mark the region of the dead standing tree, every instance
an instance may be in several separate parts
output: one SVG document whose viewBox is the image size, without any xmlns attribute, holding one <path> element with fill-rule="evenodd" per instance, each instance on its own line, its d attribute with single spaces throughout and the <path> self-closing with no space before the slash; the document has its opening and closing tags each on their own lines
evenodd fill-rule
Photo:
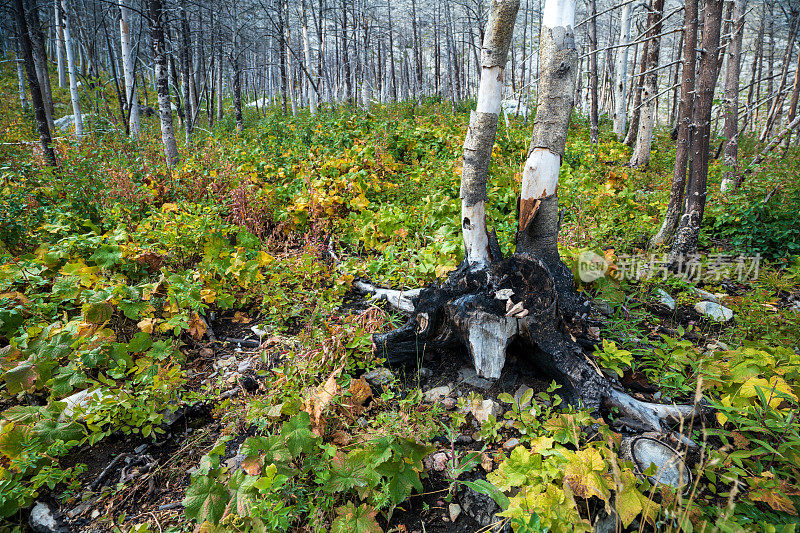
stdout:
<svg viewBox="0 0 800 533">
<path fill-rule="evenodd" d="M 494 140 L 499 106 L 498 80 L 502 75 L 519 0 L 493 0 L 481 56 L 482 72 L 477 111 L 472 115 L 464 146 L 464 171 L 462 175 L 462 225 L 467 253 L 463 262 L 442 285 L 404 293 L 357 283 L 357 288 L 371 293 L 412 315 L 403 327 L 373 337 L 374 349 L 393 364 L 415 364 L 426 351 L 466 347 L 479 375 L 493 379 L 499 378 L 509 350 L 513 350 L 560 384 L 563 397 L 597 412 L 603 407 L 613 407 L 648 430 L 667 431 L 666 424 L 694 415 L 695 406 L 672 406 L 639 402 L 618 389 L 590 363 L 575 338 L 583 335 L 590 305 L 574 288 L 571 271 L 561 261 L 557 247 L 558 225 L 558 177 L 574 100 L 578 57 L 574 39 L 575 0 L 547 0 L 543 12 L 540 45 L 540 87 L 533 135 L 523 173 L 515 254 L 505 259 L 485 225 L 486 173 Z"/>
</svg>

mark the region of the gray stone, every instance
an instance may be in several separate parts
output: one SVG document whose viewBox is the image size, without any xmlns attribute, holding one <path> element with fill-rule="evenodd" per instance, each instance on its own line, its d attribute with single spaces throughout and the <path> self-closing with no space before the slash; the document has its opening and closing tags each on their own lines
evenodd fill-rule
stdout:
<svg viewBox="0 0 800 533">
<path fill-rule="evenodd" d="M 445 470 L 450 457 L 449 453 L 442 451 L 427 455 L 423 460 L 423 465 L 426 470 L 431 470 L 441 472 Z"/>
<path fill-rule="evenodd" d="M 520 443 L 519 439 L 515 438 L 509 438 L 503 445 L 503 450 L 507 452 L 511 452 L 514 448 L 518 446 Z"/>
<path fill-rule="evenodd" d="M 489 419 L 489 415 L 493 415 L 496 419 L 502 415 L 503 411 L 502 407 L 496 402 L 490 399 L 481 401 L 473 401 L 470 407 L 470 411 L 477 421 L 482 423 L 487 421 Z"/>
<path fill-rule="evenodd" d="M 364 374 L 363 378 L 371 385 L 383 385 L 390 382 L 394 379 L 394 375 L 389 369 L 381 367 L 372 370 Z"/>
<path fill-rule="evenodd" d="M 442 399 L 442 404 L 445 409 L 449 411 L 454 410 L 457 406 L 458 401 L 454 398 L 449 397 Z"/>
<path fill-rule="evenodd" d="M 237 367 L 237 372 L 241 374 L 246 372 L 252 369 L 252 361 L 251 359 L 247 359 L 240 362 Z"/>
<path fill-rule="evenodd" d="M 83 409 L 87 408 L 92 403 L 101 401 L 109 395 L 100 389 L 87 389 L 75 393 L 59 401 L 66 403 L 66 406 L 58 418 L 58 422 L 64 422 L 74 418 L 75 410 L 79 407 Z M 82 420 L 83 416 L 79 416 L 74 420 Z"/>
<path fill-rule="evenodd" d="M 246 457 L 244 454 L 238 454 L 230 458 L 225 461 L 225 465 L 231 470 L 235 470 L 239 468 Z"/>
<path fill-rule="evenodd" d="M 700 314 L 712 320 L 719 322 L 729 322 L 733 317 L 734 312 L 730 309 L 717 303 L 709 301 L 701 301 L 694 306 L 694 309 Z"/>
<path fill-rule="evenodd" d="M 70 531 L 70 528 L 60 524 L 53 509 L 47 504 L 42 502 L 37 502 L 32 509 L 29 518 L 29 524 L 32 530 L 37 533 L 62 533 Z"/>
<path fill-rule="evenodd" d="M 474 368 L 464 367 L 458 371 L 458 381 L 482 390 L 488 390 L 493 385 L 494 381 L 489 379 L 478 376 Z"/>
<path fill-rule="evenodd" d="M 722 304 L 718 296 L 708 291 L 702 290 L 704 289 L 694 288 L 694 292 L 704 301 L 709 301 L 718 304 Z"/>
<path fill-rule="evenodd" d="M 519 405 L 520 409 L 523 409 L 531 405 L 531 400 L 527 400 L 525 403 L 521 402 L 523 395 L 529 390 L 531 390 L 531 388 L 523 384 L 517 390 L 514 394 L 514 399 Z"/>
<path fill-rule="evenodd" d="M 593 301 L 595 308 L 602 314 L 606 316 L 611 316 L 614 314 L 614 310 L 610 303 L 604 300 L 598 300 Z"/>
<path fill-rule="evenodd" d="M 456 438 L 455 443 L 458 444 L 469 444 L 473 442 L 474 441 L 472 437 L 468 435 L 460 435 Z"/>
<path fill-rule="evenodd" d="M 610 513 L 606 513 L 604 509 L 601 509 L 595 522 L 594 527 L 594 533 L 616 533 L 619 529 L 619 518 L 617 513 L 612 508 Z"/>
<path fill-rule="evenodd" d="M 450 521 L 454 523 L 457 520 L 461 513 L 461 506 L 455 503 L 451 503 L 448 508 Z"/>
<path fill-rule="evenodd" d="M 501 510 L 497 504 L 490 496 L 483 494 L 477 492 L 468 486 L 464 486 L 459 499 L 462 511 L 476 522 L 481 528 L 486 527 L 495 522 L 495 514 Z"/>
<path fill-rule="evenodd" d="M 675 299 L 670 296 L 667 292 L 660 288 L 658 288 L 655 292 L 657 296 L 660 303 L 664 305 L 669 309 L 674 311 L 676 308 L 676 303 Z"/>
<path fill-rule="evenodd" d="M 421 367 L 418 372 L 419 377 L 422 379 L 428 379 L 432 377 L 433 375 L 433 371 L 429 368 L 425 367 Z"/>
<path fill-rule="evenodd" d="M 436 387 L 424 392 L 423 395 L 423 400 L 427 402 L 431 403 L 442 400 L 448 396 L 452 392 L 452 388 L 446 384 L 442 386 Z"/>
</svg>

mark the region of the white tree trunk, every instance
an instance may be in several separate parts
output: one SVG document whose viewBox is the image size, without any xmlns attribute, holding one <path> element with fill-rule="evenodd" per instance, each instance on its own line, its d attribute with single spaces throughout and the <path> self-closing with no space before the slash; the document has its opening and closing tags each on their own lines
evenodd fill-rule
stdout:
<svg viewBox="0 0 800 533">
<path fill-rule="evenodd" d="M 614 123 L 614 132 L 620 138 L 624 137 L 627 123 L 627 94 L 628 44 L 630 40 L 631 17 L 630 16 L 631 4 L 626 4 L 622 9 L 620 21 L 620 32 L 619 45 L 624 45 L 621 49 L 617 57 L 616 74 L 616 81 L 614 89 L 615 110 Z"/>
<path fill-rule="evenodd" d="M 130 108 L 129 122 L 131 138 L 138 139 L 140 134 L 140 112 L 136 85 L 134 75 L 134 60 L 132 56 L 132 50 L 130 36 L 130 13 L 128 5 L 129 0 L 119 0 L 119 6 L 121 15 L 120 22 L 120 31 L 122 58 L 126 95 L 126 103 Z"/>
<path fill-rule="evenodd" d="M 23 109 L 27 110 L 28 106 L 27 94 L 26 94 L 24 62 L 22 56 L 19 39 L 14 40 L 15 47 L 17 71 L 18 83 L 18 88 L 20 104 Z"/>
<path fill-rule="evenodd" d="M 71 28 L 68 4 L 68 0 L 62 0 L 63 26 L 64 40 L 65 44 L 67 64 L 69 75 L 69 81 L 71 102 L 74 116 L 75 132 L 78 137 L 83 136 L 83 121 L 81 112 L 77 82 L 76 66 L 73 55 L 70 30 Z"/>
<path fill-rule="evenodd" d="M 66 76 L 64 50 L 64 41 L 61 10 L 60 0 L 54 0 L 54 11 L 56 39 L 55 46 L 56 50 L 58 81 L 60 87 L 64 87 L 67 83 Z"/>
<path fill-rule="evenodd" d="M 464 144 L 463 167 L 460 192 L 462 229 L 465 246 L 465 262 L 481 268 L 490 262 L 489 239 L 485 214 L 487 194 L 486 189 L 488 168 L 495 139 L 502 96 L 504 70 L 511 41 L 515 19 L 519 6 L 519 0 L 493 0 L 484 39 L 481 57 L 481 72 L 476 111 L 472 113 Z"/>
<path fill-rule="evenodd" d="M 738 114 L 739 96 L 740 58 L 744 27 L 744 12 L 746 0 L 735 0 L 732 17 L 734 34 L 727 48 L 727 67 L 725 85 L 725 105 L 726 109 L 725 122 L 725 135 L 727 139 L 724 154 L 724 163 L 727 168 L 724 172 L 721 184 L 721 192 L 726 192 L 732 189 L 736 181 L 738 157 Z"/>
<path fill-rule="evenodd" d="M 540 55 L 540 75 L 537 113 L 534 123 L 534 133 L 523 173 L 520 200 L 520 233 L 525 231 L 539 209 L 541 202 L 547 198 L 556 198 L 559 172 L 570 118 L 574 103 L 577 56 L 574 39 L 575 0 L 546 0 L 542 20 Z"/>
<path fill-rule="evenodd" d="M 306 11 L 305 0 L 301 4 L 301 12 L 302 34 L 306 67 L 309 73 L 312 71 L 310 47 L 308 32 Z M 308 95 L 309 107 L 311 114 L 316 114 L 316 106 L 317 94 L 310 86 L 308 89 Z M 305 84 L 310 85 L 308 81 Z M 319 79 L 316 83 L 319 84 Z"/>
<path fill-rule="evenodd" d="M 664 0 L 653 0 L 647 20 L 647 25 L 651 28 L 648 34 L 651 38 L 648 47 L 646 64 L 647 72 L 644 76 L 642 87 L 639 121 L 635 147 L 629 165 L 634 168 L 642 168 L 649 165 L 653 134 L 656 117 L 658 86 L 658 75 L 656 70 L 659 64 L 660 48 L 660 39 L 659 35 L 661 31 Z"/>
</svg>

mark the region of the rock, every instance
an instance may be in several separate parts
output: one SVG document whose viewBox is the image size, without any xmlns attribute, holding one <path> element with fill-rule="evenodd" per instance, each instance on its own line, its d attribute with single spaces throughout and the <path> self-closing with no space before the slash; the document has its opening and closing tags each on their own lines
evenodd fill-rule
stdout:
<svg viewBox="0 0 800 533">
<path fill-rule="evenodd" d="M 718 340 L 714 340 L 706 345 L 706 348 L 711 351 L 731 351 L 730 346 L 723 342 Z"/>
<path fill-rule="evenodd" d="M 509 452 L 510 452 L 516 447 L 520 444 L 520 443 L 519 439 L 515 438 L 510 438 L 504 443 L 502 447 L 504 451 Z"/>
<path fill-rule="evenodd" d="M 667 292 L 662 289 L 658 288 L 655 292 L 657 296 L 660 303 L 666 306 L 669 310 L 674 311 L 676 308 L 676 302 Z"/>
<path fill-rule="evenodd" d="M 394 375 L 389 369 L 381 367 L 372 370 L 366 373 L 362 377 L 371 385 L 383 385 L 390 382 L 394 379 Z"/>
<path fill-rule="evenodd" d="M 694 288 L 694 292 L 704 301 L 709 301 L 721 305 L 720 297 L 725 295 L 717 295 L 710 292 L 702 289 Z"/>
<path fill-rule="evenodd" d="M 497 504 L 490 496 L 483 494 L 477 492 L 468 486 L 464 486 L 459 499 L 461 508 L 464 513 L 475 521 L 482 528 L 486 527 L 495 522 L 495 514 L 501 510 Z"/>
<path fill-rule="evenodd" d="M 461 506 L 455 503 L 451 503 L 448 508 L 450 521 L 454 523 L 457 520 L 461 513 Z"/>
<path fill-rule="evenodd" d="M 469 444 L 473 442 L 474 441 L 472 437 L 468 435 L 460 435 L 456 438 L 455 443 L 458 444 Z"/>
<path fill-rule="evenodd" d="M 247 359 L 240 362 L 237 367 L 237 372 L 241 374 L 242 374 L 252 369 L 252 359 Z"/>
<path fill-rule="evenodd" d="M 523 409 L 531 405 L 531 400 L 527 400 L 525 403 L 521 402 L 522 396 L 529 390 L 531 390 L 531 388 L 523 384 L 517 390 L 514 394 L 514 399 L 519 405 L 520 409 Z"/>
<path fill-rule="evenodd" d="M 423 401 L 431 403 L 444 399 L 452 392 L 452 388 L 446 384 L 442 386 L 436 387 L 428 390 L 423 393 Z"/>
<path fill-rule="evenodd" d="M 488 390 L 493 385 L 494 381 L 489 379 L 478 376 L 474 368 L 464 367 L 458 371 L 458 381 L 482 390 Z"/>
<path fill-rule="evenodd" d="M 727 322 L 732 319 L 734 314 L 732 310 L 718 303 L 707 301 L 701 301 L 694 306 L 694 309 L 700 314 L 712 320 L 719 322 Z"/>
<path fill-rule="evenodd" d="M 429 368 L 425 367 L 421 367 L 418 372 L 419 377 L 422 379 L 428 379 L 433 376 L 433 371 Z"/>
<path fill-rule="evenodd" d="M 486 473 L 493 471 L 494 467 L 494 462 L 492 456 L 488 453 L 485 452 L 481 454 L 481 466 Z"/>
<path fill-rule="evenodd" d="M 604 300 L 598 300 L 593 301 L 595 308 L 602 314 L 609 317 L 614 314 L 614 310 L 610 303 Z"/>
<path fill-rule="evenodd" d="M 448 397 L 443 399 L 441 403 L 445 409 L 449 411 L 454 410 L 457 406 L 458 401 L 454 398 Z"/>
<path fill-rule="evenodd" d="M 662 434 L 650 432 L 633 437 L 623 439 L 620 446 L 623 459 L 633 462 L 640 477 L 644 477 L 643 473 L 654 463 L 657 468 L 656 474 L 647 477 L 652 485 L 661 484 L 669 485 L 675 488 L 689 488 L 692 483 L 692 475 L 686 466 L 682 457 L 675 449 L 660 440 Z"/>
<path fill-rule="evenodd" d="M 37 533 L 62 533 L 69 532 L 70 528 L 61 524 L 52 508 L 48 504 L 41 502 L 37 502 L 32 509 L 29 518 L 29 524 L 32 530 Z"/>
<path fill-rule="evenodd" d="M 230 458 L 225 461 L 225 465 L 231 470 L 235 470 L 239 468 L 246 457 L 244 454 L 238 454 Z"/>
<path fill-rule="evenodd" d="M 246 108 L 262 108 L 270 104 L 266 98 L 261 98 L 254 101 L 244 104 L 245 109 Z"/>
<path fill-rule="evenodd" d="M 477 421 L 482 423 L 487 421 L 489 419 L 489 415 L 493 415 L 497 419 L 502 415 L 503 411 L 502 407 L 496 402 L 490 399 L 479 401 L 475 400 L 470 407 L 470 411 Z"/>
<path fill-rule="evenodd" d="M 73 419 L 75 411 L 78 407 L 85 408 L 94 401 L 100 401 L 109 395 L 98 389 L 87 389 L 73 394 L 59 401 L 67 404 L 65 408 L 59 416 L 58 421 L 63 422 Z M 82 416 L 75 419 L 81 420 Z"/>
<path fill-rule="evenodd" d="M 604 509 L 601 509 L 595 522 L 594 527 L 594 533 L 616 533 L 619 529 L 619 517 L 612 507 L 610 514 L 606 513 Z"/>
<path fill-rule="evenodd" d="M 446 452 L 440 451 L 426 456 L 423 460 L 423 464 L 426 470 L 431 470 L 441 472 L 447 468 L 447 464 L 451 456 Z"/>
</svg>

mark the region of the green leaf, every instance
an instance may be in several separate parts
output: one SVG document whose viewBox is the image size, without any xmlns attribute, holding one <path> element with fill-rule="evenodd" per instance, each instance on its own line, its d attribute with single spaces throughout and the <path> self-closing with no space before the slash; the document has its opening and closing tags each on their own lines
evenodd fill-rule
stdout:
<svg viewBox="0 0 800 533">
<path fill-rule="evenodd" d="M 14 395 L 24 391 L 31 391 L 35 388 L 39 375 L 37 368 L 29 362 L 24 362 L 9 370 L 3 372 L 3 378 L 6 383 L 6 389 L 9 394 Z"/>
<path fill-rule="evenodd" d="M 301 412 L 291 418 L 282 425 L 281 431 L 281 435 L 285 441 L 287 447 L 292 456 L 296 456 L 301 453 L 308 453 L 312 451 L 315 444 L 316 438 L 309 428 L 311 423 L 309 414 L 305 412 Z"/>
<path fill-rule="evenodd" d="M 477 492 L 491 497 L 503 510 L 508 509 L 510 502 L 507 496 L 497 487 L 487 481 L 482 479 L 479 479 L 475 481 L 461 481 L 459 482 L 471 488 Z"/>
<path fill-rule="evenodd" d="M 89 259 L 94 261 L 99 266 L 103 268 L 108 268 L 122 261 L 122 252 L 120 247 L 116 245 L 106 245 L 108 244 L 100 246 Z"/>
<path fill-rule="evenodd" d="M 352 502 L 348 502 L 345 505 L 336 509 L 337 517 L 333 522 L 331 528 L 331 533 L 351 533 L 355 532 L 364 533 L 382 533 L 383 531 L 375 519 L 377 512 L 369 507 L 366 503 L 356 507 Z"/>
<path fill-rule="evenodd" d="M 202 475 L 195 475 L 182 502 L 184 507 L 187 518 L 202 522 L 207 520 L 216 526 L 223 516 L 230 498 L 229 492 L 225 485 L 208 476 Z"/>
</svg>

